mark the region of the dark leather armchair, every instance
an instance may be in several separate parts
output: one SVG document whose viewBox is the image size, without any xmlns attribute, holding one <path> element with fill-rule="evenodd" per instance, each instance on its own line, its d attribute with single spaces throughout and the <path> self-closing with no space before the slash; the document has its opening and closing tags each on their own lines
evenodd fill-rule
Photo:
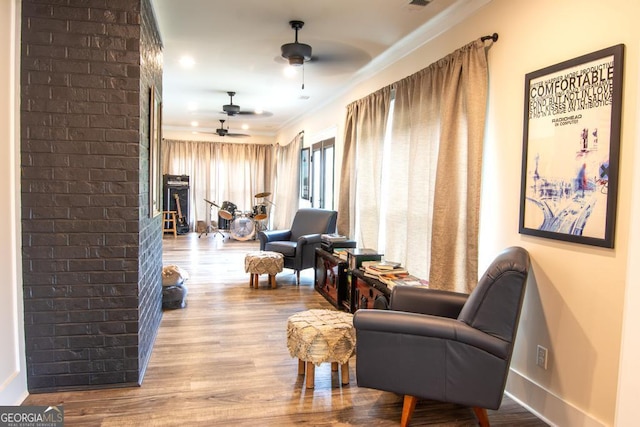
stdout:
<svg viewBox="0 0 640 427">
<path fill-rule="evenodd" d="M 472 407 L 482 426 L 490 426 L 486 409 L 498 409 L 501 405 L 522 305 L 530 264 L 529 256 L 525 248 L 511 247 L 499 254 L 484 274 L 470 295 L 420 288 L 399 286 L 393 289 L 389 310 L 358 310 L 353 317 L 356 330 L 356 369 L 358 386 L 389 391 L 404 395 L 404 403 L 401 425 L 406 426 L 411 418 L 417 399 L 422 398 L 454 403 Z"/>
<path fill-rule="evenodd" d="M 260 250 L 279 252 L 284 255 L 284 267 L 295 270 L 297 282 L 299 285 L 300 271 L 315 266 L 315 249 L 321 246 L 321 234 L 334 233 L 336 229 L 337 211 L 310 208 L 298 209 L 289 230 L 275 230 L 261 231 L 258 235 L 260 242 Z"/>
</svg>

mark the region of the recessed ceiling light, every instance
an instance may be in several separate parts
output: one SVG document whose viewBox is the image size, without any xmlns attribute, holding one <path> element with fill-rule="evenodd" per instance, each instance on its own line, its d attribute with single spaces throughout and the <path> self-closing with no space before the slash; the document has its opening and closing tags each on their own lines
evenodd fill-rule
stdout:
<svg viewBox="0 0 640 427">
<path fill-rule="evenodd" d="M 245 123 L 245 124 L 242 125 L 242 129 L 245 130 L 249 129 L 249 125 Z"/>
<path fill-rule="evenodd" d="M 192 121 L 191 124 L 192 127 L 198 127 L 199 125 L 200 124 L 196 121 Z"/>
<path fill-rule="evenodd" d="M 191 68 L 195 65 L 195 61 L 193 57 L 186 55 L 182 57 L 181 57 L 179 61 L 180 65 L 185 68 Z"/>
<path fill-rule="evenodd" d="M 197 111 L 198 109 L 198 104 L 194 102 L 190 102 L 187 107 L 188 109 L 188 111 Z"/>
</svg>

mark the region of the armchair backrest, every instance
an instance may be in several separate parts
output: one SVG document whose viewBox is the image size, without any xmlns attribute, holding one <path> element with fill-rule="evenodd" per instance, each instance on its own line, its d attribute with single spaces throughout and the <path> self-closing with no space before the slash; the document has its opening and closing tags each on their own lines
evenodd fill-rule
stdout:
<svg viewBox="0 0 640 427">
<path fill-rule="evenodd" d="M 520 247 L 510 247 L 501 252 L 488 268 L 469 297 L 462 309 L 458 319 L 474 328 L 499 338 L 510 343 L 514 342 L 525 291 L 530 264 L 528 252 Z"/>
<path fill-rule="evenodd" d="M 291 228 L 291 241 L 297 241 L 299 237 L 309 234 L 319 234 L 334 233 L 336 228 L 337 216 L 337 212 L 330 210 L 310 208 L 304 208 L 298 210 L 293 220 Z"/>
</svg>

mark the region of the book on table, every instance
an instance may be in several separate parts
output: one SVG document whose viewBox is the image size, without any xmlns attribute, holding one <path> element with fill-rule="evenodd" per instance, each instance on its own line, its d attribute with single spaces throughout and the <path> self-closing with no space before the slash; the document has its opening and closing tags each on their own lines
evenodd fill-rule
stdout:
<svg viewBox="0 0 640 427">
<path fill-rule="evenodd" d="M 365 276 L 376 279 L 384 283 L 390 289 L 396 286 L 413 286 L 428 287 L 428 281 L 411 275 L 406 269 L 402 267 L 400 263 L 388 261 L 364 261 L 361 267 Z"/>
<path fill-rule="evenodd" d="M 401 286 L 428 287 L 428 280 L 421 279 L 409 274 L 384 274 L 377 277 L 379 278 L 377 279 L 386 284 L 389 289 L 392 289 L 396 286 Z"/>
<path fill-rule="evenodd" d="M 362 262 L 362 268 L 366 274 L 373 276 L 378 276 L 382 274 L 390 274 L 388 273 L 397 274 L 408 273 L 408 271 L 402 267 L 398 266 L 394 266 L 388 265 L 380 266 L 379 262 Z"/>
<path fill-rule="evenodd" d="M 334 233 L 331 234 L 321 234 L 321 240 L 328 242 L 335 242 L 346 241 L 348 237 Z"/>
<path fill-rule="evenodd" d="M 385 260 L 378 260 L 374 261 L 363 261 L 362 266 L 367 266 L 374 267 L 381 270 L 392 270 L 396 268 L 400 268 L 401 267 L 401 263 L 400 262 L 396 262 Z"/>
<path fill-rule="evenodd" d="M 334 248 L 333 250 L 333 254 L 341 259 L 346 261 L 348 257 L 347 248 Z"/>
</svg>

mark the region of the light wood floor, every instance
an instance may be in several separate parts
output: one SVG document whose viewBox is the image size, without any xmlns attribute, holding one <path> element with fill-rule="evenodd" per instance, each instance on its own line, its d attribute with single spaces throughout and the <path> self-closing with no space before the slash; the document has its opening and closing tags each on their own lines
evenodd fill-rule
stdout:
<svg viewBox="0 0 640 427">
<path fill-rule="evenodd" d="M 330 363 L 316 368 L 315 389 L 304 389 L 303 378 L 297 375 L 297 361 L 290 357 L 286 345 L 286 320 L 293 313 L 312 308 L 333 308 L 313 288 L 313 269 L 303 271 L 300 286 L 295 286 L 295 272 L 286 269 L 277 276 L 278 288 L 268 288 L 267 276 L 260 276 L 260 289 L 250 289 L 243 263 L 245 252 L 257 249 L 257 241 L 240 242 L 192 233 L 176 237 L 165 235 L 163 264 L 176 264 L 189 272 L 187 308 L 165 311 L 142 387 L 60 393 L 32 394 L 24 405 L 64 405 L 65 426 L 223 426 L 394 426 L 399 424 L 403 397 L 390 393 L 357 387 L 355 376 L 356 357 L 350 360 L 351 384 L 341 387 L 339 374 L 330 370 Z M 419 400 L 411 426 L 473 426 L 477 423 L 471 410 L 460 406 Z M 506 397 L 499 411 L 488 411 L 493 426 L 543 426 L 547 425 Z"/>
</svg>

